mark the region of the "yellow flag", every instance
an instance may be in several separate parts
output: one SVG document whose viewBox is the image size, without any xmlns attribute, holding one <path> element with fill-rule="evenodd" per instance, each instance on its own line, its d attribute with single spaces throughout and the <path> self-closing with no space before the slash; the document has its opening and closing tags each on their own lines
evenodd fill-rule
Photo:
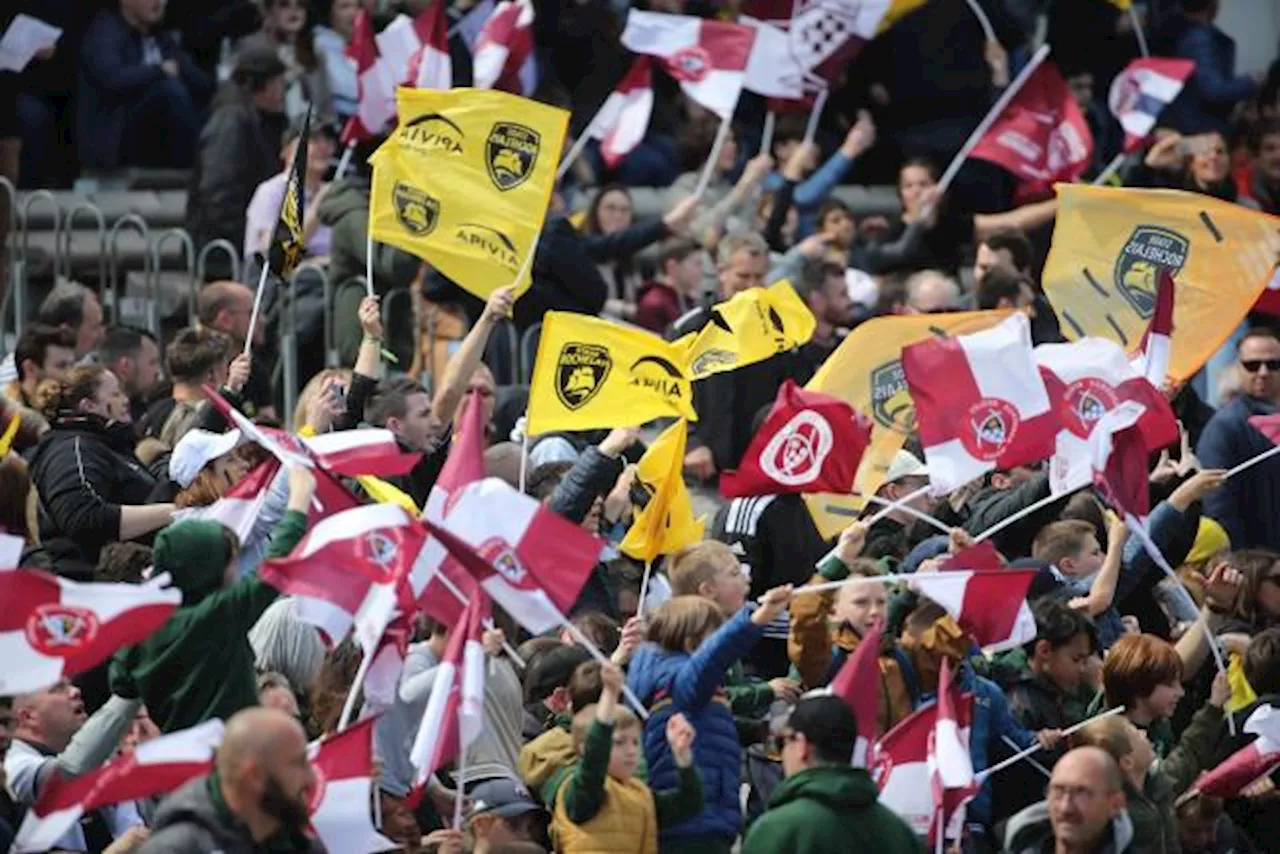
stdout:
<svg viewBox="0 0 1280 854">
<path fill-rule="evenodd" d="M 710 320 L 702 329 L 679 338 L 675 344 L 687 351 L 691 374 L 694 380 L 759 362 L 808 342 L 812 337 L 816 324 L 813 314 L 788 281 L 783 280 L 767 288 L 751 288 L 712 308 Z"/>
<path fill-rule="evenodd" d="M 1230 654 L 1228 661 L 1227 674 L 1228 682 L 1231 688 L 1231 695 L 1225 707 L 1226 712 L 1233 713 L 1248 706 L 1257 700 L 1257 696 L 1245 675 L 1243 669 L 1243 659 L 1237 654 Z"/>
<path fill-rule="evenodd" d="M 674 416 L 696 421 L 686 357 L 678 347 L 644 330 L 580 314 L 554 311 L 546 312 L 531 378 L 528 413 L 528 429 L 531 436 L 558 431 L 576 431 L 641 425 L 657 418 Z"/>
<path fill-rule="evenodd" d="M 1174 317 L 1169 375 L 1179 383 L 1193 376 L 1242 321 L 1273 276 L 1280 286 L 1280 219 L 1200 194 L 1169 190 L 1137 190 L 1058 184 L 1059 207 L 1052 245 L 1042 279 L 1045 292 L 1060 318 L 1063 333 L 1072 340 L 1087 336 L 1109 338 L 1128 350 L 1136 350 L 1154 312 L 1155 289 L 1162 269 L 1172 273 L 1175 280 Z"/>
<path fill-rule="evenodd" d="M 806 387 L 838 397 L 874 420 L 871 443 L 863 457 L 855 481 L 856 489 L 863 495 L 873 494 L 882 483 L 892 458 L 915 428 L 915 411 L 903 373 L 900 358 L 903 347 L 934 336 L 952 336 L 980 331 L 994 325 L 1009 315 L 1008 311 L 973 312 L 879 317 L 858 326 L 826 361 Z M 828 538 L 836 535 L 852 521 L 861 505 L 860 500 L 848 495 L 816 494 L 805 496 L 806 503 L 821 534 Z"/>
<path fill-rule="evenodd" d="M 496 90 L 454 89 L 445 91 L 401 88 L 397 94 L 399 127 L 369 160 L 374 165 L 370 209 L 370 226 L 373 238 L 421 257 L 462 288 L 482 298 L 515 282 L 518 295 L 530 287 L 530 273 L 523 261 L 534 249 L 546 214 L 563 145 L 568 112 Z"/>
<path fill-rule="evenodd" d="M 398 505 L 416 519 L 420 514 L 420 510 L 410 496 L 395 486 L 375 476 L 369 475 L 359 475 L 355 479 L 374 503 L 392 503 Z"/>
<path fill-rule="evenodd" d="M 703 538 L 704 524 L 702 520 L 694 520 L 691 500 L 684 482 L 682 473 L 687 437 L 687 420 L 681 419 L 665 430 L 648 449 L 637 465 L 636 480 L 650 496 L 648 503 L 636 515 L 619 548 L 624 554 L 647 563 L 664 554 L 670 554 Z"/>
</svg>

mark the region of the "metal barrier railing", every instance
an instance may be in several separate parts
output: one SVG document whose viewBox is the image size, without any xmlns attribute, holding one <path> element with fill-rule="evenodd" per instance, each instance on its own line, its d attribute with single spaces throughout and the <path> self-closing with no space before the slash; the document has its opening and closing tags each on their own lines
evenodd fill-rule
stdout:
<svg viewBox="0 0 1280 854">
<path fill-rule="evenodd" d="M 199 284 L 204 284 L 207 280 L 206 272 L 210 255 L 216 251 L 220 251 L 227 255 L 230 260 L 230 278 L 235 281 L 241 281 L 242 265 L 241 250 L 228 240 L 223 238 L 219 238 L 210 241 L 201 248 L 197 256 L 196 267 L 196 277 Z M 192 322 L 194 323 L 195 315 L 192 307 Z"/>
<path fill-rule="evenodd" d="M 294 271 L 285 288 L 283 281 L 280 296 L 280 353 L 282 376 L 282 412 L 286 420 L 291 419 L 296 406 L 300 389 L 300 381 L 298 373 L 298 302 L 299 280 L 304 273 L 313 272 L 321 277 L 322 290 L 326 295 L 331 290 L 325 264 L 315 261 L 301 263 Z"/>
<path fill-rule="evenodd" d="M 105 215 L 97 205 L 87 201 L 80 201 L 70 209 L 62 223 L 62 228 L 57 234 L 63 255 L 60 272 L 65 278 L 72 279 L 74 253 L 73 248 L 73 234 L 77 217 L 82 213 L 88 213 L 94 221 L 98 245 L 98 273 L 97 288 L 104 288 L 107 280 L 107 228 Z"/>
<path fill-rule="evenodd" d="M 189 316 L 194 314 L 194 306 L 198 293 L 198 289 L 195 265 L 196 257 L 194 243 L 189 233 L 183 228 L 171 228 L 155 238 L 150 247 L 151 256 L 152 274 L 147 283 L 148 299 L 146 318 L 149 331 L 160 341 L 162 337 L 160 309 L 161 291 L 162 249 L 167 241 L 176 239 L 182 249 L 186 272 L 188 276 Z"/>
<path fill-rule="evenodd" d="M 135 213 L 122 215 L 112 226 L 108 232 L 109 278 L 104 292 L 107 297 L 106 304 L 110 306 L 112 323 L 124 323 L 120 292 L 122 260 L 119 245 L 120 234 L 127 228 L 131 227 L 137 231 L 143 242 L 143 270 L 144 282 L 150 282 L 153 274 L 152 257 L 150 252 L 151 238 L 149 226 L 141 216 Z"/>
<path fill-rule="evenodd" d="M 56 272 L 60 266 L 60 253 L 56 236 L 61 231 L 61 209 L 55 196 L 50 190 L 36 190 L 27 194 L 20 207 L 21 217 L 22 275 L 14 290 L 15 335 L 20 336 L 25 326 L 28 310 L 27 304 L 31 254 L 30 237 L 30 212 L 38 202 L 47 202 L 53 212 L 53 228 L 55 235 L 52 262 L 52 269 Z"/>
</svg>

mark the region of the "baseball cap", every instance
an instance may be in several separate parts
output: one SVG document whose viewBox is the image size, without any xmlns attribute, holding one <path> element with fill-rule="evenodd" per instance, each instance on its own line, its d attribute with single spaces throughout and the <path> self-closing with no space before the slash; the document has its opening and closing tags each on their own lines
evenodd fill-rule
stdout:
<svg viewBox="0 0 1280 854">
<path fill-rule="evenodd" d="M 517 780 L 506 778 L 499 778 L 484 781 L 476 785 L 470 792 L 473 804 L 469 817 L 485 813 L 494 813 L 503 818 L 511 818 L 542 809 L 533 800 L 527 788 Z"/>
<path fill-rule="evenodd" d="M 215 433 L 197 428 L 187 432 L 172 451 L 169 462 L 169 473 L 172 480 L 184 489 L 191 485 L 205 466 L 211 461 L 228 453 L 241 443 L 241 433 L 237 428 L 224 433 Z"/>
<path fill-rule="evenodd" d="M 892 483 L 907 477 L 929 477 L 929 471 L 926 465 L 907 450 L 899 450 L 894 456 L 889 466 L 884 483 Z"/>
</svg>

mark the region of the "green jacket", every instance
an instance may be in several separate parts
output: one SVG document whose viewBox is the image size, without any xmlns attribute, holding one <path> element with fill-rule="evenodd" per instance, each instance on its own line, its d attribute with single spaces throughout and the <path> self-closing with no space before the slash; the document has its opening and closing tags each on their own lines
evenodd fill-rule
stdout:
<svg viewBox="0 0 1280 854">
<path fill-rule="evenodd" d="M 246 635 L 280 592 L 250 574 L 225 587 L 222 580 L 232 557 L 225 545 L 225 530 L 218 523 L 203 520 L 178 522 L 163 531 L 156 537 L 155 558 L 157 572 L 169 571 L 183 594 L 183 604 L 158 631 L 139 644 L 117 652 L 110 665 L 111 691 L 127 699 L 141 698 L 161 732 L 170 733 L 213 718 L 227 719 L 237 711 L 257 704 L 255 657 Z M 305 514 L 289 510 L 275 527 L 267 558 L 286 556 L 304 535 L 307 523 Z"/>
<path fill-rule="evenodd" d="M 1190 788 L 1201 772 L 1212 766 L 1219 736 L 1223 727 L 1223 711 L 1207 704 L 1196 712 L 1177 744 L 1163 760 L 1158 760 L 1148 773 L 1141 793 L 1126 781 L 1127 808 L 1134 828 L 1135 839 L 1141 841 L 1142 850 L 1148 854 L 1178 854 L 1180 847 L 1174 807 L 1176 798 Z"/>
<path fill-rule="evenodd" d="M 878 793 L 866 770 L 838 765 L 823 765 L 807 769 L 784 780 L 773 793 L 769 809 L 752 826 L 742 847 L 742 854 L 806 854 L 819 851 L 832 854 L 924 854 L 924 846 L 899 817 L 877 801 Z"/>
</svg>

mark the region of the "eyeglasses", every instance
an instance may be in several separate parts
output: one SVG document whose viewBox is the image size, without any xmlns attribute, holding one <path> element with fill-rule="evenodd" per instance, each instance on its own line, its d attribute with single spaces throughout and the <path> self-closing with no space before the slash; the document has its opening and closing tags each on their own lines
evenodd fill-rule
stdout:
<svg viewBox="0 0 1280 854">
<path fill-rule="evenodd" d="M 1242 360 L 1240 365 L 1249 373 L 1256 373 L 1265 365 L 1270 373 L 1275 373 L 1280 372 L 1280 359 L 1267 359 L 1263 360 Z"/>
</svg>

